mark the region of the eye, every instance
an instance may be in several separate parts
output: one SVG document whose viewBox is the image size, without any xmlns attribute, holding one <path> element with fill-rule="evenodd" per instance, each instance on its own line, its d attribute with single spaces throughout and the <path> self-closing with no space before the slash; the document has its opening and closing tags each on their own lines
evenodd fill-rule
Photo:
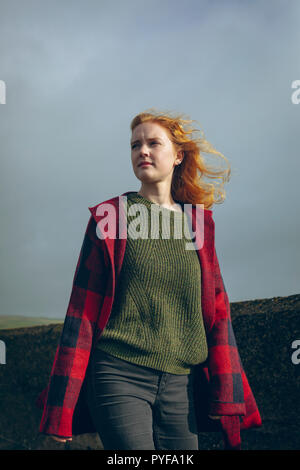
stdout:
<svg viewBox="0 0 300 470">
<path fill-rule="evenodd" d="M 153 141 L 152 140 L 151 145 L 154 144 L 159 144 L 159 142 L 155 141 Z M 131 146 L 131 149 L 133 149 L 139 144 L 135 144 Z"/>
</svg>

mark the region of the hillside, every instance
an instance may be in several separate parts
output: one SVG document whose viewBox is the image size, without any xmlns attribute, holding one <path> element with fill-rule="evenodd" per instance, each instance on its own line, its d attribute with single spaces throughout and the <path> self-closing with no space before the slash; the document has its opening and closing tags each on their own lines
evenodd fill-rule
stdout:
<svg viewBox="0 0 300 470">
<path fill-rule="evenodd" d="M 63 323 L 64 319 L 57 319 L 41 317 L 35 317 L 16 315 L 0 315 L 0 330 L 7 329 L 20 328 L 36 326 L 43 325 L 56 324 Z"/>
<path fill-rule="evenodd" d="M 263 427 L 256 429 L 242 431 L 242 449 L 300 449 L 300 365 L 293 364 L 291 357 L 293 350 L 291 346 L 293 341 L 300 338 L 300 294 L 291 296 L 232 303 L 231 308 L 233 326 L 243 365 L 263 419 Z M 71 444 L 58 444 L 50 438 L 39 434 L 38 429 L 42 411 L 35 407 L 35 399 L 47 383 L 63 324 L 52 325 L 10 329 L 0 331 L 0 340 L 4 341 L 6 346 L 6 364 L 0 364 L 0 426 L 0 449 L 63 449 L 101 449 L 102 445 L 96 434 L 76 436 Z M 221 449 L 223 444 L 219 433 L 201 433 L 201 449 Z"/>
</svg>

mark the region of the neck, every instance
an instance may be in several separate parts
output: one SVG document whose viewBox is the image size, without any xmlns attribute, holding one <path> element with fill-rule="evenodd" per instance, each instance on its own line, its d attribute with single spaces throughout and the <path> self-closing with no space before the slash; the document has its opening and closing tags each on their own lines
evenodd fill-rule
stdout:
<svg viewBox="0 0 300 470">
<path fill-rule="evenodd" d="M 154 203 L 166 208 L 173 210 L 181 211 L 181 207 L 173 200 L 171 193 L 167 194 L 160 193 L 152 191 L 148 191 L 142 188 L 136 193 Z"/>
</svg>

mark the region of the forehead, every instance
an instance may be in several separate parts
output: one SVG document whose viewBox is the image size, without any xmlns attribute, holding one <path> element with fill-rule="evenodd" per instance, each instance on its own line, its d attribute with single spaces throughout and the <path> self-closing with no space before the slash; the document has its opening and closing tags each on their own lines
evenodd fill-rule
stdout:
<svg viewBox="0 0 300 470">
<path fill-rule="evenodd" d="M 162 139 L 166 139 L 169 138 L 167 130 L 163 127 L 156 123 L 152 122 L 147 122 L 139 124 L 133 131 L 132 134 L 132 140 L 135 139 L 143 138 L 147 139 L 151 138 L 158 137 Z"/>
</svg>

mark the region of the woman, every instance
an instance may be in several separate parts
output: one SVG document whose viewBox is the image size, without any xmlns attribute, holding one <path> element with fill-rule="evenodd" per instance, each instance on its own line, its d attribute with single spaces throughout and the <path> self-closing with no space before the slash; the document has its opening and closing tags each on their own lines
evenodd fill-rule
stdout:
<svg viewBox="0 0 300 470">
<path fill-rule="evenodd" d="M 97 431 L 105 449 L 198 449 L 198 432 L 217 429 L 223 433 L 225 448 L 240 449 L 240 429 L 261 426 L 261 418 L 239 356 L 231 323 L 229 302 L 220 271 L 214 244 L 214 224 L 210 207 L 225 200 L 224 182 L 229 180 L 231 168 L 221 169 L 206 166 L 201 151 L 226 158 L 203 137 L 198 139 L 190 135 L 195 129 L 188 128 L 189 120 L 149 110 L 136 116 L 131 123 L 131 158 L 134 173 L 141 183 L 139 192 L 130 191 L 90 208 L 91 214 L 75 273 L 70 301 L 59 345 L 57 349 L 48 387 L 39 398 L 39 405 L 44 407 L 40 431 L 62 442 L 72 439 L 72 435 Z M 219 181 L 219 186 L 204 181 L 204 176 Z M 196 236 L 197 243 L 187 243 Z"/>
</svg>

